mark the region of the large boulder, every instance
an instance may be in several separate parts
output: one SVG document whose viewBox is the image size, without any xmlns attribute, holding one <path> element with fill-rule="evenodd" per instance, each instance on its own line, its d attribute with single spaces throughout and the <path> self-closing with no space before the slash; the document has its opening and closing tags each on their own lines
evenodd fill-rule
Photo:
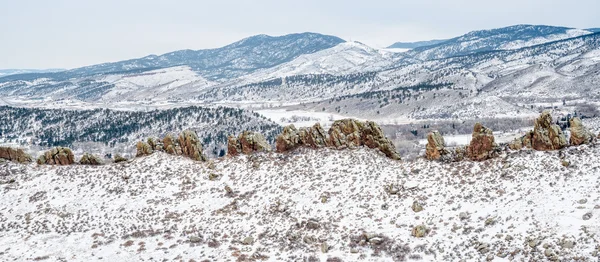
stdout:
<svg viewBox="0 0 600 262">
<path fill-rule="evenodd" d="M 250 131 L 246 131 L 242 133 L 236 138 L 236 137 L 232 135 L 228 137 L 228 155 L 235 156 L 241 154 L 251 154 L 257 152 L 267 152 L 271 150 L 270 146 L 262 134 L 255 132 Z"/>
<path fill-rule="evenodd" d="M 436 130 L 429 133 L 428 133 L 427 137 L 426 154 L 426 158 L 429 160 L 438 160 L 444 155 L 448 154 L 450 152 L 449 151 L 445 149 L 445 142 L 441 134 Z"/>
<path fill-rule="evenodd" d="M 202 150 L 202 146 L 198 137 L 195 131 L 187 130 L 180 133 L 179 138 L 179 145 L 181 148 L 182 155 L 186 156 L 194 160 L 199 161 L 205 161 L 208 159 L 203 154 Z"/>
<path fill-rule="evenodd" d="M 94 155 L 86 153 L 84 153 L 84 154 L 80 160 L 79 163 L 83 165 L 102 165 L 103 163 L 103 161 L 98 157 Z"/>
<path fill-rule="evenodd" d="M 472 139 L 469 145 L 466 150 L 467 155 L 469 159 L 476 161 L 481 161 L 489 159 L 497 156 L 499 150 L 498 146 L 495 142 L 495 139 L 492 130 L 486 127 L 479 123 L 476 123 L 474 127 L 472 135 Z"/>
<path fill-rule="evenodd" d="M 336 120 L 329 129 L 329 141 L 328 145 L 337 149 L 358 147 L 359 146 L 365 146 L 370 148 L 377 149 L 382 152 L 388 157 L 397 160 L 401 159 L 392 141 L 386 137 L 380 127 L 375 122 L 369 121 L 363 122 L 353 119 L 344 119 L 340 120 Z"/>
<path fill-rule="evenodd" d="M 47 151 L 42 155 L 38 158 L 37 163 L 41 165 L 45 164 L 52 165 L 70 165 L 75 163 L 74 156 L 70 148 L 62 147 L 57 147 L 51 149 Z"/>
<path fill-rule="evenodd" d="M 326 133 L 319 123 L 317 123 L 312 127 L 307 127 L 296 129 L 294 125 L 289 125 L 284 128 L 282 133 L 276 139 L 276 148 L 277 152 L 286 152 L 297 148 L 303 146 L 313 148 L 320 148 L 329 146 L 329 141 Z"/>
<path fill-rule="evenodd" d="M 31 162 L 32 160 L 31 156 L 24 152 L 24 150 L 18 148 L 16 149 L 9 147 L 0 147 L 0 159 L 3 159 L 20 163 L 24 163 Z"/>
<path fill-rule="evenodd" d="M 565 136 L 559 126 L 555 124 L 553 124 L 551 115 L 549 110 L 545 110 L 535 122 L 535 125 L 531 142 L 533 149 L 540 151 L 544 151 L 557 150 L 563 148 L 567 146 L 567 141 Z"/>
<path fill-rule="evenodd" d="M 570 144 L 573 145 L 577 145 L 586 144 L 590 143 L 595 140 L 594 134 L 590 132 L 587 128 L 584 127 L 582 122 L 580 118 L 576 117 L 569 119 L 570 125 Z"/>
</svg>

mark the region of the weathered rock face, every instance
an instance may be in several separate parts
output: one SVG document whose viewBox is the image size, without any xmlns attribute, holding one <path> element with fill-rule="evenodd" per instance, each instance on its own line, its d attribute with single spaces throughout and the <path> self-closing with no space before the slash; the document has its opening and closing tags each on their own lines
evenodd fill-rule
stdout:
<svg viewBox="0 0 600 262">
<path fill-rule="evenodd" d="M 320 148 L 329 146 L 329 141 L 327 137 L 327 134 L 320 124 L 318 122 L 312 127 L 296 129 L 294 125 L 289 125 L 284 128 L 282 134 L 279 135 L 276 140 L 276 148 L 277 152 L 285 152 L 290 151 L 299 147 L 304 146 L 312 148 Z"/>
<path fill-rule="evenodd" d="M 389 158 L 397 160 L 401 159 L 393 143 L 384 134 L 380 127 L 374 122 L 370 121 L 362 122 L 352 119 L 342 119 L 334 122 L 329 130 L 329 146 L 340 149 L 343 148 L 350 148 L 360 146 L 366 146 L 370 148 L 377 149 L 384 153 Z"/>
<path fill-rule="evenodd" d="M 498 146 L 495 142 L 492 130 L 483 126 L 482 124 L 476 122 L 472 135 L 472 139 L 466 151 L 468 157 L 472 160 L 476 161 L 480 161 L 492 158 L 497 156 L 499 150 Z"/>
<path fill-rule="evenodd" d="M 79 163 L 83 165 L 102 165 L 103 163 L 103 162 L 100 158 L 96 156 L 91 154 L 85 153 L 80 160 Z"/>
<path fill-rule="evenodd" d="M 8 147 L 0 147 L 0 159 L 3 159 L 16 162 L 23 163 L 31 162 L 32 160 L 31 156 L 26 153 L 21 149 L 15 149 Z"/>
<path fill-rule="evenodd" d="M 549 111 L 545 110 L 541 115 L 535 122 L 535 126 L 531 143 L 532 143 L 532 148 L 539 151 L 544 151 L 557 150 L 566 147 L 567 143 L 566 139 L 560 127 L 552 122 L 552 118 Z"/>
<path fill-rule="evenodd" d="M 194 131 L 186 130 L 179 134 L 178 138 L 176 140 L 172 135 L 168 134 L 162 139 L 163 140 L 150 138 L 145 142 L 141 141 L 137 143 L 136 148 L 137 150 L 136 157 L 144 156 L 152 154 L 155 151 L 163 151 L 169 154 L 178 155 L 183 155 L 197 161 L 205 161 L 206 159 L 202 152 L 202 146 L 199 139 Z"/>
<path fill-rule="evenodd" d="M 43 164 L 54 165 L 70 165 L 75 162 L 73 153 L 69 148 L 63 147 L 57 147 L 47 151 L 42 155 L 38 158 L 37 163 L 41 165 Z"/>
<path fill-rule="evenodd" d="M 199 161 L 205 161 L 207 160 L 202 151 L 202 146 L 199 139 L 194 131 L 187 130 L 180 133 L 179 138 L 179 145 L 181 148 L 182 155 L 186 156 L 194 160 Z"/>
<path fill-rule="evenodd" d="M 228 137 L 228 155 L 235 156 L 241 154 L 251 154 L 257 152 L 266 152 L 270 151 L 270 146 L 262 134 L 255 132 L 250 131 L 246 131 L 242 133 L 236 138 L 236 137 L 232 135 Z"/>
<path fill-rule="evenodd" d="M 386 137 L 381 129 L 376 123 L 369 121 L 363 122 L 352 119 L 342 119 L 334 122 L 327 134 L 318 122 L 312 127 L 296 129 L 293 125 L 284 127 L 283 133 L 278 136 L 276 140 L 276 148 L 277 152 L 286 152 L 301 147 L 318 148 L 329 147 L 338 149 L 359 147 L 360 146 L 366 146 L 370 148 L 378 149 L 388 157 L 394 159 L 400 159 L 400 157 L 391 141 Z"/>
<path fill-rule="evenodd" d="M 567 140 L 560 127 L 552 122 L 552 118 L 549 111 L 545 110 L 535 121 L 534 130 L 529 132 L 522 137 L 516 139 L 508 145 L 512 150 L 519 150 L 523 148 L 531 148 L 535 150 L 542 151 L 558 150 L 567 146 Z"/>
<path fill-rule="evenodd" d="M 445 143 L 443 138 L 441 134 L 436 130 L 429 133 L 428 132 L 427 138 L 428 144 L 427 142 L 426 149 L 426 158 L 429 160 L 438 160 L 444 155 L 448 154 L 448 150 L 445 149 Z"/>
<path fill-rule="evenodd" d="M 593 133 L 592 133 L 584 127 L 582 122 L 580 118 L 576 117 L 570 119 L 570 144 L 573 145 L 577 145 L 586 144 L 590 143 L 595 139 Z"/>
</svg>

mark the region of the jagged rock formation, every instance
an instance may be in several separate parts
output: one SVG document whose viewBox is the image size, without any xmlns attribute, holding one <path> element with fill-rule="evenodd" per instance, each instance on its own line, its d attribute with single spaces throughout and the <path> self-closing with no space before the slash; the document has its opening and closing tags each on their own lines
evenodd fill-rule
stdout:
<svg viewBox="0 0 600 262">
<path fill-rule="evenodd" d="M 466 153 L 469 159 L 476 161 L 480 161 L 492 158 L 498 155 L 499 150 L 498 146 L 495 142 L 495 139 L 492 130 L 486 127 L 479 123 L 476 123 L 474 127 L 472 135 L 472 139 L 469 145 L 466 149 Z"/>
<path fill-rule="evenodd" d="M 0 159 L 3 159 L 16 162 L 21 163 L 31 162 L 32 160 L 31 156 L 26 153 L 21 149 L 20 148 L 14 149 L 10 147 L 0 147 Z"/>
<path fill-rule="evenodd" d="M 573 145 L 578 145 L 591 143 L 595 138 L 594 139 L 594 134 L 590 132 L 587 128 L 584 127 L 582 122 L 580 118 L 576 117 L 569 119 L 570 127 L 570 144 Z"/>
<path fill-rule="evenodd" d="M 297 148 L 301 146 L 309 147 L 315 149 L 329 146 L 330 144 L 327 134 L 320 124 L 316 123 L 313 127 L 308 127 L 304 128 L 296 129 L 294 125 L 289 125 L 284 128 L 282 134 L 279 135 L 276 140 L 276 148 L 277 152 L 286 152 Z"/>
<path fill-rule="evenodd" d="M 96 156 L 91 154 L 85 153 L 80 160 L 79 163 L 83 165 L 102 165 L 103 163 L 103 162 L 100 158 Z"/>
<path fill-rule="evenodd" d="M 182 155 L 186 156 L 194 160 L 199 161 L 205 161 L 207 160 L 202 151 L 202 146 L 198 137 L 196 133 L 190 130 L 186 130 L 179 134 L 179 146 L 181 147 Z"/>
<path fill-rule="evenodd" d="M 516 139 L 508 145 L 511 149 L 518 150 L 522 148 L 532 148 L 539 151 L 546 151 L 562 149 L 567 146 L 567 142 L 565 136 L 559 126 L 553 123 L 550 111 L 546 110 L 535 121 L 534 130 L 529 132 L 522 137 Z"/>
<path fill-rule="evenodd" d="M 42 155 L 38 158 L 37 163 L 41 165 L 45 164 L 52 165 L 70 165 L 75 163 L 74 156 L 70 148 L 63 147 L 57 147 L 47 151 Z"/>
<path fill-rule="evenodd" d="M 277 152 L 286 152 L 302 146 L 312 148 L 316 148 L 329 147 L 338 149 L 351 148 L 362 146 L 380 150 L 388 157 L 397 160 L 401 159 L 392 142 L 386 137 L 381 129 L 375 122 L 369 121 L 363 122 L 352 119 L 342 119 L 334 122 L 326 134 L 324 130 L 318 123 L 312 127 L 296 129 L 293 125 L 284 127 L 283 133 L 278 136 L 276 140 L 276 146 Z"/>
<path fill-rule="evenodd" d="M 428 132 L 427 138 L 428 144 L 427 142 L 426 149 L 426 158 L 429 160 L 436 160 L 440 159 L 443 155 L 447 155 L 449 152 L 445 148 L 445 143 L 443 138 L 441 134 L 436 130 L 429 133 Z"/>
<path fill-rule="evenodd" d="M 369 121 L 363 122 L 352 119 L 342 119 L 334 122 L 328 131 L 329 135 L 329 145 L 338 149 L 350 147 L 365 146 L 370 148 L 377 149 L 384 153 L 388 157 L 397 160 L 401 159 L 393 143 L 384 134 L 380 127 L 375 122 Z"/>
<path fill-rule="evenodd" d="M 236 138 L 235 136 L 231 135 L 228 138 L 228 156 L 235 156 L 241 154 L 251 154 L 257 152 L 267 152 L 271 150 L 270 146 L 261 133 L 249 131 L 245 131 Z"/>
<path fill-rule="evenodd" d="M 163 151 L 169 154 L 185 156 L 197 161 L 206 161 L 206 157 L 202 151 L 202 146 L 199 139 L 194 131 L 186 130 L 179 134 L 178 138 L 176 140 L 171 134 L 167 134 L 162 140 L 158 139 L 148 138 L 147 142 L 139 141 L 136 146 L 137 151 L 136 153 L 136 157 L 145 156 L 149 155 L 156 151 Z"/>
</svg>

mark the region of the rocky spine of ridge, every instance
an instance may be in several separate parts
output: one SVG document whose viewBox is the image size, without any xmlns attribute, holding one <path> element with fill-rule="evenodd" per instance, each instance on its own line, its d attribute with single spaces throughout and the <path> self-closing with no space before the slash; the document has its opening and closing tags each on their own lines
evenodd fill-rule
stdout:
<svg viewBox="0 0 600 262">
<path fill-rule="evenodd" d="M 509 147 L 514 150 L 519 150 L 523 148 L 531 148 L 538 151 L 549 151 L 562 149 L 567 146 L 567 141 L 565 136 L 559 126 L 553 123 L 550 111 L 546 110 L 535 121 L 534 130 L 529 132 L 523 136 L 514 140 L 514 141 L 509 144 Z"/>
<path fill-rule="evenodd" d="M 0 159 L 4 159 L 10 161 L 21 163 L 27 163 L 32 161 L 32 159 L 30 155 L 26 153 L 25 152 L 25 151 L 19 148 L 15 149 L 10 147 L 0 147 Z"/>
<path fill-rule="evenodd" d="M 375 123 L 371 121 L 364 122 L 352 119 L 343 119 L 334 121 L 327 134 L 324 130 L 318 123 L 312 127 L 296 129 L 293 125 L 284 127 L 283 133 L 278 136 L 276 140 L 276 150 L 281 153 L 293 150 L 299 147 L 318 148 L 326 147 L 340 149 L 364 146 L 374 149 L 378 149 L 388 157 L 397 160 L 401 159 L 392 142 L 384 134 L 380 127 Z"/>
<path fill-rule="evenodd" d="M 426 159 L 431 160 L 438 160 L 443 156 L 449 154 L 449 152 L 445 147 L 445 142 L 442 135 L 436 130 L 431 132 L 427 135 L 426 155 Z"/>
<path fill-rule="evenodd" d="M 573 145 L 577 145 L 588 144 L 594 142 L 596 139 L 593 133 L 591 133 L 588 129 L 584 127 L 582 122 L 580 118 L 576 117 L 569 119 L 570 127 L 570 144 Z"/>
<path fill-rule="evenodd" d="M 474 127 L 472 135 L 472 139 L 469 145 L 466 149 L 466 154 L 468 158 L 474 161 L 481 161 L 493 158 L 499 156 L 500 149 L 495 142 L 495 138 L 492 130 L 484 126 L 480 123 L 476 123 Z"/>
<path fill-rule="evenodd" d="M 249 131 L 245 131 L 237 137 L 231 134 L 228 138 L 228 150 L 227 154 L 230 156 L 234 156 L 242 154 L 252 154 L 258 152 L 269 152 L 272 148 L 261 133 Z"/>
<path fill-rule="evenodd" d="M 161 141 L 160 139 L 148 138 L 146 142 L 142 141 L 139 141 L 136 146 L 136 157 L 146 156 L 158 151 L 166 152 L 166 153 L 174 155 L 182 155 L 197 161 L 206 161 L 207 159 L 202 150 L 202 146 L 196 132 L 187 130 L 180 133 L 176 140 L 173 135 L 167 134 Z"/>
<path fill-rule="evenodd" d="M 43 154 L 36 160 L 39 165 L 47 164 L 45 165 L 71 165 L 75 163 L 75 159 L 71 149 L 64 147 L 56 147 L 47 151 Z"/>
</svg>

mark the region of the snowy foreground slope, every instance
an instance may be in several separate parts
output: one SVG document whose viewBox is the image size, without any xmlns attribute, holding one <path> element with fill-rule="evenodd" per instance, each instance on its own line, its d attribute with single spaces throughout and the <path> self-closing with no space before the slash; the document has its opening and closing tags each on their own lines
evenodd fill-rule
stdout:
<svg viewBox="0 0 600 262">
<path fill-rule="evenodd" d="M 373 151 L 365 149 L 341 151 L 323 150 L 317 151 L 303 150 L 290 154 L 271 154 L 217 159 L 212 163 L 201 163 L 159 153 L 129 162 L 96 167 L 78 166 L 56 167 L 6 163 L 0 165 L 1 193 L 0 198 L 0 260 L 91 261 L 159 261 L 165 260 L 224 261 L 405 261 L 473 261 L 521 259 L 528 261 L 543 261 L 551 259 L 597 261 L 600 248 L 600 148 L 583 146 L 566 149 L 564 155 L 570 166 L 565 168 L 558 152 L 516 151 L 486 162 L 439 163 L 420 159 L 408 162 L 390 160 Z M 420 239 L 411 235 L 413 226 L 424 224 L 430 232 Z M 410 208 L 416 200 L 425 208 L 417 213 Z"/>
</svg>

